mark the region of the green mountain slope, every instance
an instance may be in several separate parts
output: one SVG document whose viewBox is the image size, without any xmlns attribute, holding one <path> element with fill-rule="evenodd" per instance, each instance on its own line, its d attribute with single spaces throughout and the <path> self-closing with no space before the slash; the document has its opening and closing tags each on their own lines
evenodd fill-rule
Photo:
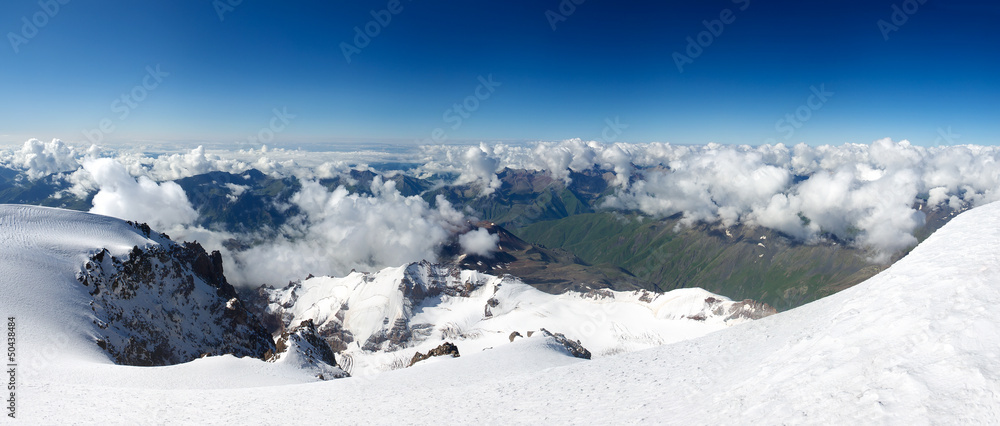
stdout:
<svg viewBox="0 0 1000 426">
<path fill-rule="evenodd" d="M 432 203 L 439 194 L 454 205 L 468 207 L 478 218 L 495 223 L 509 229 L 516 229 L 536 222 L 558 219 L 580 214 L 592 212 L 603 196 L 611 193 L 607 183 L 607 177 L 597 172 L 571 173 L 572 182 L 568 187 L 560 180 L 554 180 L 547 172 L 506 169 L 497 174 L 502 186 L 489 196 L 479 196 L 479 189 L 467 186 L 446 186 L 427 192 L 423 195 L 424 199 Z"/>
<path fill-rule="evenodd" d="M 809 302 L 855 284 L 879 272 L 883 267 L 868 262 L 863 252 L 843 245 L 831 244 L 807 245 L 797 243 L 771 230 L 739 226 L 722 231 L 703 226 L 676 229 L 677 219 L 655 220 L 639 216 L 610 213 L 592 213 L 577 215 L 551 221 L 538 222 L 515 231 L 520 238 L 546 246 L 570 251 L 588 263 L 617 265 L 643 281 L 651 283 L 660 291 L 684 287 L 700 287 L 735 299 L 750 298 L 764 302 L 783 310 Z"/>
</svg>

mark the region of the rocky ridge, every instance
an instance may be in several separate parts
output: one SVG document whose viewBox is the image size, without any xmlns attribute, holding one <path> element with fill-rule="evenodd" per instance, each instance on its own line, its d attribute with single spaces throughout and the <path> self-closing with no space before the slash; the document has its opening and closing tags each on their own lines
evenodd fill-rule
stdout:
<svg viewBox="0 0 1000 426">
<path fill-rule="evenodd" d="M 132 224 L 147 236 L 154 235 L 160 243 L 143 247 L 135 246 L 126 256 L 113 256 L 106 249 L 95 253 L 85 262 L 77 276 L 79 283 L 87 288 L 92 299 L 89 303 L 98 333 L 95 342 L 119 364 L 145 366 L 169 365 L 190 361 L 206 355 L 231 354 L 237 356 L 264 359 L 275 350 L 274 342 L 256 317 L 247 309 L 223 274 L 221 254 L 216 251 L 209 254 L 197 243 L 174 244 L 165 234 L 153 235 L 147 224 Z"/>
</svg>

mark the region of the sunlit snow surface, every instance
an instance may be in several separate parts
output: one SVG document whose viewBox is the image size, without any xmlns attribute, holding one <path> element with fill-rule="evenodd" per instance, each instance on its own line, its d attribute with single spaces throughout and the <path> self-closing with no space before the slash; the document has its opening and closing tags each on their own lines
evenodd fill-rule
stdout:
<svg viewBox="0 0 1000 426">
<path fill-rule="evenodd" d="M 730 318 L 730 308 L 739 313 L 739 305 L 726 298 L 698 288 L 679 289 L 664 293 L 642 291 L 630 292 L 604 290 L 590 293 L 569 292 L 558 295 L 544 293 L 511 277 L 498 277 L 469 270 L 450 276 L 451 269 L 425 263 L 420 263 L 368 273 L 355 272 L 343 278 L 315 277 L 296 285 L 272 292 L 272 302 L 294 303 L 283 313 L 288 316 L 287 323 L 294 325 L 304 320 L 313 320 L 319 329 L 342 329 L 350 332 L 353 340 L 337 357 L 341 360 L 350 359 L 349 371 L 356 376 L 383 372 L 408 363 L 416 351 L 426 352 L 446 341 L 456 343 L 463 354 L 478 352 L 510 343 L 510 336 L 516 332 L 522 337 L 543 328 L 581 342 L 597 358 L 649 348 L 699 336 L 750 320 L 736 315 Z M 426 284 L 434 279 L 444 274 L 454 288 L 465 283 L 478 287 L 466 296 L 450 296 L 443 294 L 426 298 L 415 307 L 400 289 L 402 281 L 410 279 Z M 372 351 L 362 349 L 373 335 L 392 326 L 398 321 L 407 324 L 414 337 L 407 341 L 407 347 L 392 351 Z M 707 305 L 707 298 L 718 299 L 718 305 Z M 271 310 L 281 310 L 277 303 L 271 303 Z"/>
<path fill-rule="evenodd" d="M 100 422 L 123 423 L 419 423 L 640 422 L 686 424 L 813 423 L 836 424 L 1000 423 L 1000 310 L 1000 204 L 994 203 L 963 213 L 886 271 L 855 287 L 791 311 L 666 346 L 585 361 L 566 356 L 546 339 L 530 338 L 404 370 L 334 381 L 302 383 L 310 378 L 270 363 L 216 356 L 177 366 L 152 368 L 113 366 L 86 337 L 85 293 L 69 287 L 62 274 L 89 249 L 106 246 L 118 252 L 149 241 L 118 221 L 73 213 L 35 210 L 7 207 L 0 211 L 0 314 L 18 316 L 19 358 L 18 419 L 30 423 Z"/>
</svg>

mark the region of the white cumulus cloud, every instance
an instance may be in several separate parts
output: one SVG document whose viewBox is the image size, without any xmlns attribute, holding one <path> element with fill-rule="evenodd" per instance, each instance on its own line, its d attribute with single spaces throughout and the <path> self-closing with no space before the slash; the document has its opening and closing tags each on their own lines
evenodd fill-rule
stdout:
<svg viewBox="0 0 1000 426">
<path fill-rule="evenodd" d="M 82 167 L 89 173 L 99 189 L 93 200 L 93 207 L 90 212 L 124 219 L 149 223 L 154 228 L 160 230 L 191 223 L 198 217 L 191 205 L 183 189 L 174 182 L 157 183 L 145 176 L 133 178 L 121 164 L 110 158 L 86 159 Z"/>
<path fill-rule="evenodd" d="M 487 229 L 481 228 L 475 229 L 459 236 L 459 243 L 463 252 L 470 255 L 489 256 L 494 252 L 498 250 L 499 236 L 495 234 L 490 234 Z"/>
<path fill-rule="evenodd" d="M 350 192 L 342 186 L 330 191 L 315 181 L 304 182 L 301 190 L 291 200 L 302 212 L 281 229 L 282 236 L 234 255 L 240 270 L 234 272 L 235 281 L 249 284 L 280 283 L 303 278 L 307 275 L 344 275 L 352 269 L 373 270 L 423 260 L 436 261 L 436 250 L 463 227 L 466 218 L 441 197 L 437 199 L 436 208 L 417 196 L 403 197 L 395 187 L 395 183 L 376 177 L 372 185 L 373 196 L 366 196 Z"/>
</svg>

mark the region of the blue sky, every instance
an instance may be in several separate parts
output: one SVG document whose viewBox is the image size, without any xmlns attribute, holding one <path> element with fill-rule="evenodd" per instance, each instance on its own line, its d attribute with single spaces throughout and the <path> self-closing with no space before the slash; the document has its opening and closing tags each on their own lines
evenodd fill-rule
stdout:
<svg viewBox="0 0 1000 426">
<path fill-rule="evenodd" d="M 917 144 L 965 143 L 994 144 L 1000 141 L 1000 35 L 996 30 L 1000 7 L 985 1 L 816 1 L 768 2 L 763 0 L 656 2 L 574 0 L 293 2 L 185 0 L 173 2 L 17 0 L 0 5 L 0 28 L 6 39 L 0 50 L 0 142 L 18 143 L 30 137 L 86 144 L 95 139 L 104 144 L 143 141 L 192 142 L 256 142 L 269 139 L 273 144 L 437 141 L 441 142 L 557 140 L 571 138 L 641 142 L 760 144 L 770 142 L 823 144 L 866 143 L 879 138 L 908 139 Z M 367 28 L 378 35 L 355 44 L 356 30 Z M 392 16 L 387 24 L 376 23 L 373 14 Z M 357 50 L 345 58 L 345 45 Z"/>
</svg>

